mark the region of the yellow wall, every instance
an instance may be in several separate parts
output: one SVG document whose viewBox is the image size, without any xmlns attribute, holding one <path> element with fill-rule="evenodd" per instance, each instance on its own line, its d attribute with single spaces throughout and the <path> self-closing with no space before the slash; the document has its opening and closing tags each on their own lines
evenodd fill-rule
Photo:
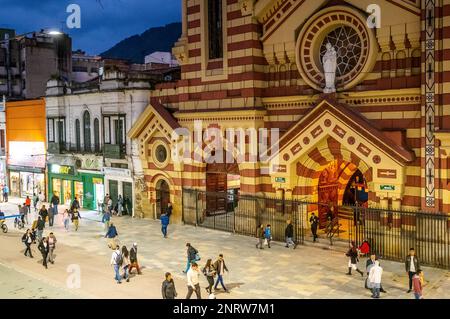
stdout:
<svg viewBox="0 0 450 319">
<path fill-rule="evenodd" d="M 37 99 L 35 100 L 29 100 L 10 102 L 6 102 L 6 130 L 7 146 L 10 141 L 25 141 L 32 142 L 30 141 L 46 142 L 46 120 L 45 99 Z"/>
</svg>

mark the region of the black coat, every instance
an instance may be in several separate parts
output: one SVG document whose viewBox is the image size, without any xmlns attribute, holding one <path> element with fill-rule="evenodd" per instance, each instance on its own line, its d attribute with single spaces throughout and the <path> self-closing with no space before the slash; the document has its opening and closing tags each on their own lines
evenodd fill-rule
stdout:
<svg viewBox="0 0 450 319">
<path fill-rule="evenodd" d="M 47 255 L 49 251 L 49 247 L 48 242 L 46 246 L 44 244 L 42 240 L 39 244 L 38 248 L 40 251 L 42 255 Z"/>
<path fill-rule="evenodd" d="M 53 195 L 50 202 L 51 202 L 51 204 L 55 205 L 59 205 L 59 203 L 60 201 L 58 196 L 54 195 Z"/>
<path fill-rule="evenodd" d="M 409 272 L 410 268 L 411 259 L 410 255 L 408 255 L 405 260 L 405 266 L 406 272 Z M 420 269 L 420 264 L 418 259 L 415 255 L 413 260 L 416 272 Z"/>
<path fill-rule="evenodd" d="M 258 226 L 257 233 L 257 238 L 264 239 L 265 239 L 265 233 L 263 228 L 259 227 Z"/>
<path fill-rule="evenodd" d="M 189 246 L 187 250 L 187 254 L 188 258 L 190 261 L 194 261 L 197 253 L 198 253 L 198 249 L 197 251 L 193 246 Z"/>
<path fill-rule="evenodd" d="M 218 275 L 223 275 L 223 273 L 221 273 L 221 263 L 223 263 L 223 268 L 225 271 L 229 271 L 228 270 L 227 268 L 224 260 L 221 261 L 219 258 L 213 265 L 216 270 Z"/>
<path fill-rule="evenodd" d="M 165 280 L 163 281 L 162 286 L 162 295 L 163 299 L 176 299 L 174 298 L 178 295 L 177 294 L 173 279 L 171 281 Z"/>
<path fill-rule="evenodd" d="M 316 216 L 311 216 L 309 221 L 311 225 L 311 229 L 317 229 L 319 222 L 319 218 Z"/>
<path fill-rule="evenodd" d="M 39 214 L 42 218 L 44 221 L 45 223 L 47 216 L 48 218 L 48 211 L 46 209 L 42 210 L 42 208 L 39 212 Z"/>
<path fill-rule="evenodd" d="M 292 238 L 294 234 L 294 229 L 292 224 L 288 224 L 285 230 L 285 237 L 287 237 Z"/>
<path fill-rule="evenodd" d="M 45 221 L 43 219 L 39 219 L 41 220 L 38 220 L 37 225 L 37 229 L 39 230 L 43 230 L 45 227 Z"/>
<path fill-rule="evenodd" d="M 358 254 L 356 250 L 357 249 L 354 249 L 350 248 L 346 255 L 347 256 L 351 258 L 351 263 L 354 264 L 358 264 L 356 263 L 360 260 L 358 260 Z"/>
<path fill-rule="evenodd" d="M 130 250 L 130 262 L 133 263 L 137 262 L 137 248 L 133 247 Z"/>
<path fill-rule="evenodd" d="M 78 209 L 80 208 L 80 205 L 78 200 L 77 199 L 73 201 L 71 207 L 72 212 L 75 208 Z"/>
</svg>

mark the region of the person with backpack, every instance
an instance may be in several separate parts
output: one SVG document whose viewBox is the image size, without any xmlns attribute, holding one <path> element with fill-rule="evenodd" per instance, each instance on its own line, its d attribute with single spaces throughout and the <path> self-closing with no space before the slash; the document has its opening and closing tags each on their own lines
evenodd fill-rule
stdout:
<svg viewBox="0 0 450 319">
<path fill-rule="evenodd" d="M 263 246 L 265 238 L 265 233 L 263 224 L 260 224 L 257 229 L 256 231 L 256 235 L 258 239 L 258 243 L 256 244 L 256 248 L 263 249 L 264 249 Z"/>
<path fill-rule="evenodd" d="M 105 238 L 107 238 L 109 239 L 108 243 L 108 247 L 112 249 L 117 246 L 116 239 L 117 235 L 118 237 L 118 233 L 116 228 L 113 223 L 111 223 L 105 236 Z"/>
<path fill-rule="evenodd" d="M 191 263 L 199 260 L 198 255 L 198 250 L 197 250 L 189 243 L 186 244 L 187 250 L 187 263 L 185 271 L 183 271 L 183 273 L 187 273 L 189 270 L 191 266 Z"/>
<path fill-rule="evenodd" d="M 167 238 L 167 228 L 169 224 L 169 216 L 165 213 L 163 213 L 160 218 L 161 222 L 161 230 L 164 237 L 165 238 Z"/>
<path fill-rule="evenodd" d="M 268 248 L 271 248 L 270 243 L 272 239 L 271 229 L 271 225 L 269 224 L 268 223 L 264 231 L 265 235 L 265 241 L 267 241 Z"/>
<path fill-rule="evenodd" d="M 121 280 L 120 269 L 121 265 L 122 267 L 123 261 L 122 253 L 121 253 L 119 245 L 117 245 L 115 250 L 112 254 L 111 258 L 111 262 L 110 262 L 114 269 L 115 273 L 115 279 L 117 282 L 117 284 L 121 284 Z"/>
<path fill-rule="evenodd" d="M 205 275 L 208 282 L 208 287 L 206 287 L 206 291 L 210 294 L 212 294 L 212 288 L 214 284 L 214 278 L 216 274 L 216 271 L 213 265 L 212 264 L 212 259 L 208 259 L 206 263 L 206 264 L 202 270 L 203 274 Z"/>
<path fill-rule="evenodd" d="M 72 212 L 71 220 L 75 227 L 75 231 L 78 231 L 79 225 L 79 219 L 81 219 L 81 216 L 78 210 L 78 209 L 75 208 Z"/>
<path fill-rule="evenodd" d="M 165 275 L 165 279 L 162 284 L 162 298 L 165 299 L 176 299 L 174 298 L 178 295 L 177 294 L 173 278 L 172 277 L 170 272 L 166 272 Z"/>
<path fill-rule="evenodd" d="M 122 266 L 123 274 L 122 278 L 126 280 L 126 282 L 129 282 L 129 268 L 130 266 L 129 253 L 125 245 L 122 248 L 122 260 L 123 258 Z"/>
<path fill-rule="evenodd" d="M 131 273 L 133 267 L 137 269 L 138 276 L 142 274 L 138 261 L 137 254 L 137 243 L 135 242 L 130 250 L 130 259 L 131 265 L 130 263 L 129 273 Z"/>
<path fill-rule="evenodd" d="M 41 253 L 43 258 L 43 262 L 42 263 L 45 268 L 48 269 L 47 262 L 48 255 L 49 251 L 49 247 L 48 242 L 46 237 L 40 241 L 38 248 Z"/>
<path fill-rule="evenodd" d="M 27 230 L 23 236 L 22 237 L 22 242 L 25 244 L 26 248 L 24 254 L 26 257 L 28 252 L 30 258 L 35 258 L 32 256 L 31 245 L 35 239 L 31 230 L 29 229 L 27 229 Z"/>
</svg>

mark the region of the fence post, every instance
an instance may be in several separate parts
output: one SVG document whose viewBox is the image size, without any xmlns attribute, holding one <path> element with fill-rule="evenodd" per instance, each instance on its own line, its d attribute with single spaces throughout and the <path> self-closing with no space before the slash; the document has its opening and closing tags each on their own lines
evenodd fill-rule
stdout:
<svg viewBox="0 0 450 319">
<path fill-rule="evenodd" d="M 194 191 L 195 195 L 196 207 L 195 206 L 196 210 L 196 213 L 195 226 L 199 225 L 198 224 L 198 191 L 196 188 Z"/>
</svg>

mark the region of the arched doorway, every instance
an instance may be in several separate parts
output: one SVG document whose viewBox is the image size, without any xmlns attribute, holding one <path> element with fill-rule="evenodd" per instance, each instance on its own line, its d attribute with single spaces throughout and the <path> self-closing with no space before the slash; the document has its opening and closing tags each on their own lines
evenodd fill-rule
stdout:
<svg viewBox="0 0 450 319">
<path fill-rule="evenodd" d="M 211 163 L 206 165 L 206 214 L 209 215 L 223 214 L 234 210 L 237 205 L 240 186 L 240 174 L 238 165 L 235 161 L 234 163 Z"/>
<path fill-rule="evenodd" d="M 157 182 L 156 187 L 156 215 L 157 219 L 159 219 L 161 215 L 165 210 L 167 206 L 170 201 L 170 191 L 168 183 L 164 180 L 162 179 Z"/>
<path fill-rule="evenodd" d="M 337 212 L 339 188 L 339 172 L 338 161 L 333 161 L 325 168 L 324 168 L 319 177 L 318 188 L 318 206 L 319 228 L 325 228 L 327 224 L 327 216 L 331 213 L 332 218 L 336 217 Z"/>
</svg>

